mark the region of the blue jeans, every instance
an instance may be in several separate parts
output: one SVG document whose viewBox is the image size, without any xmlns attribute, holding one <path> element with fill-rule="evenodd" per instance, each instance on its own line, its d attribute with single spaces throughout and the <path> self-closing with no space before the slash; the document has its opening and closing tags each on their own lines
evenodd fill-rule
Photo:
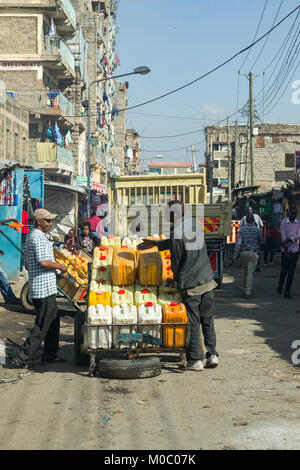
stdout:
<svg viewBox="0 0 300 470">
<path fill-rule="evenodd" d="M 15 295 L 11 287 L 6 274 L 0 267 L 0 291 L 3 297 L 5 302 L 7 302 L 10 300 L 17 300 Z"/>
</svg>

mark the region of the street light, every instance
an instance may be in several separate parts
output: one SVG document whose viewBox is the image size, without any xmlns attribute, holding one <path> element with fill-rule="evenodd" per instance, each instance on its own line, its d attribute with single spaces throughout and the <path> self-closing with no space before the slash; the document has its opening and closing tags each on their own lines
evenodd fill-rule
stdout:
<svg viewBox="0 0 300 470">
<path fill-rule="evenodd" d="M 87 214 L 89 218 L 91 214 L 90 208 L 91 204 L 91 190 L 90 177 L 91 173 L 90 168 L 91 143 L 91 121 L 90 98 L 91 86 L 95 84 L 100 82 L 123 77 L 131 75 L 138 74 L 144 75 L 150 73 L 150 68 L 146 66 L 142 66 L 135 68 L 133 72 L 114 76 L 107 77 L 102 79 L 92 81 L 88 87 L 88 153 L 87 174 L 88 172 L 87 179 L 88 177 L 87 184 L 88 195 Z"/>
</svg>

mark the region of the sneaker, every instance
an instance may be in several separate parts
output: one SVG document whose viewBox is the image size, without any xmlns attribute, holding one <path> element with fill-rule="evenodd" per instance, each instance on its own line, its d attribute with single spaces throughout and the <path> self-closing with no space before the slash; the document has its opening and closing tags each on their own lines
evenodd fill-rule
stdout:
<svg viewBox="0 0 300 470">
<path fill-rule="evenodd" d="M 11 359 L 10 363 L 10 368 L 24 369 L 28 369 L 28 364 L 23 363 L 18 360 L 17 358 L 15 358 Z"/>
<path fill-rule="evenodd" d="M 218 358 L 219 357 L 215 355 L 211 355 L 208 359 L 207 357 L 206 366 L 208 368 L 213 368 L 217 367 L 219 363 Z"/>
<path fill-rule="evenodd" d="M 191 363 L 189 362 L 186 367 L 187 370 L 196 371 L 203 371 L 204 369 L 203 362 L 200 360 L 193 363 Z"/>
</svg>

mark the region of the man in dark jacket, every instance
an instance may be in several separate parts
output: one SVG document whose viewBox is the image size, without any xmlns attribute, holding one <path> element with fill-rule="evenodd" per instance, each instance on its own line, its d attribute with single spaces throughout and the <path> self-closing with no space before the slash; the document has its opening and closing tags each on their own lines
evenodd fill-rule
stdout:
<svg viewBox="0 0 300 470">
<path fill-rule="evenodd" d="M 216 335 L 214 325 L 214 290 L 216 286 L 208 256 L 202 226 L 196 219 L 184 216 L 184 204 L 180 201 L 172 201 L 168 204 L 170 212 L 170 221 L 172 226 L 170 239 L 160 241 L 144 240 L 137 248 L 143 251 L 157 245 L 159 251 L 171 250 L 171 266 L 178 289 L 182 294 L 182 300 L 186 308 L 190 325 L 190 343 L 187 349 L 187 369 L 197 371 L 203 370 L 200 341 L 200 325 L 201 325 L 204 338 L 204 343 L 207 350 L 206 357 L 206 367 L 216 367 L 218 363 L 218 354 L 216 350 Z"/>
</svg>

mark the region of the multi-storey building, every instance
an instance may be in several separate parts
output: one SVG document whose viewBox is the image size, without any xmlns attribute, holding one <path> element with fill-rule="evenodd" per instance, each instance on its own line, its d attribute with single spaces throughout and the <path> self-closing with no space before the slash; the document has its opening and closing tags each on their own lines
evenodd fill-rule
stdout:
<svg viewBox="0 0 300 470">
<path fill-rule="evenodd" d="M 125 148 L 125 173 L 131 175 L 136 175 L 140 173 L 140 167 L 141 165 L 140 156 L 139 133 L 134 129 L 126 129 Z"/>
<path fill-rule="evenodd" d="M 22 109 L 28 110 L 30 114 L 29 131 L 29 155 L 25 164 L 44 169 L 48 179 L 70 184 L 77 177 L 86 177 L 87 148 L 87 113 L 91 115 L 91 141 L 92 145 L 91 166 L 95 182 L 106 183 L 107 170 L 112 163 L 111 153 L 114 143 L 114 80 L 105 80 L 112 74 L 119 64 L 119 58 L 115 48 L 118 29 L 116 21 L 117 0 L 108 0 L 101 2 L 86 0 L 18 0 L 14 2 L 7 0 L 0 0 L 0 80 L 4 81 L 8 93 Z M 94 80 L 103 80 L 99 83 L 91 86 L 91 102 L 88 110 L 88 87 Z"/>
<path fill-rule="evenodd" d="M 67 0 L 20 0 L 14 1 L 0 0 L 0 79 L 5 82 L 7 92 L 23 109 L 27 109 L 30 114 L 29 131 L 29 157 L 26 165 L 42 167 L 51 179 L 64 175 L 64 181 L 69 182 L 76 171 L 74 154 L 72 142 L 72 132 L 75 126 L 74 115 L 74 106 L 70 99 L 72 87 L 76 77 L 74 56 L 66 41 L 67 37 L 73 36 L 76 32 L 76 12 L 71 2 Z"/>
<path fill-rule="evenodd" d="M 20 162 L 21 166 L 25 164 L 29 157 L 29 113 L 16 104 L 12 98 L 6 97 L 5 101 L 0 98 L 0 160 L 5 162 L 12 161 Z"/>
<path fill-rule="evenodd" d="M 253 170 L 254 184 L 259 187 L 259 192 L 265 192 L 275 189 L 279 189 L 287 180 L 294 179 L 295 171 L 295 151 L 299 149 L 300 137 L 300 124 L 275 123 L 255 124 L 255 137 Z M 231 155 L 231 189 L 251 186 L 251 169 L 248 126 L 244 125 L 230 126 L 230 152 L 228 152 L 227 131 L 227 126 L 212 126 L 206 127 L 206 161 L 208 169 L 208 191 L 213 184 L 214 201 L 217 197 L 228 198 L 228 155 Z"/>
<path fill-rule="evenodd" d="M 120 168 L 121 174 L 125 174 L 125 156 L 126 134 L 126 113 L 122 110 L 126 109 L 127 101 L 127 91 L 129 86 L 128 82 L 115 82 L 114 100 L 115 112 L 115 116 L 113 116 L 115 133 L 115 142 L 113 147 L 111 156 L 112 160 L 112 166 Z"/>
</svg>

